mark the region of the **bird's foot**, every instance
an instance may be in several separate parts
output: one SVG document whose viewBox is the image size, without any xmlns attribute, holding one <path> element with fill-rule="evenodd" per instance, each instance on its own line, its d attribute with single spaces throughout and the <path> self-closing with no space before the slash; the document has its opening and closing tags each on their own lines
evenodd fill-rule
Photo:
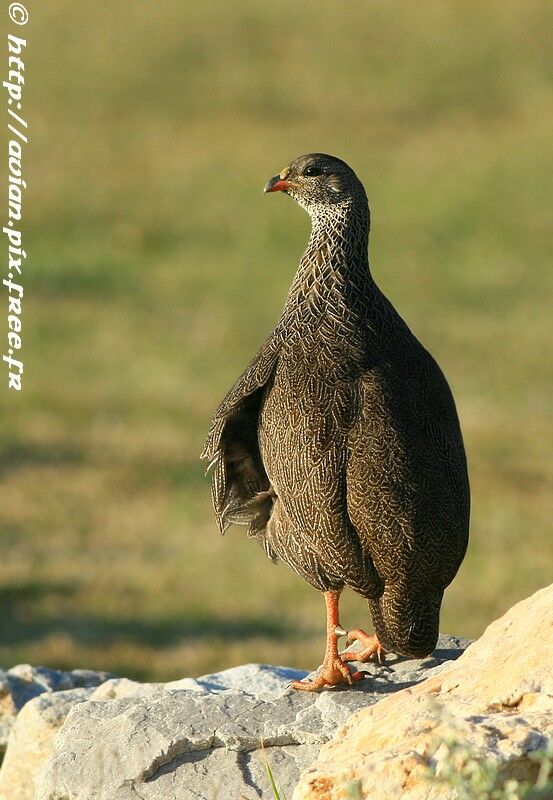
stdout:
<svg viewBox="0 0 553 800">
<path fill-rule="evenodd" d="M 346 641 L 348 646 L 356 641 L 360 642 L 364 649 L 357 651 L 348 651 L 340 654 L 342 660 L 347 662 L 352 661 L 367 662 L 375 655 L 379 664 L 383 663 L 386 655 L 386 651 L 381 645 L 376 635 L 370 635 L 359 629 L 356 629 L 349 632 Z"/>
<path fill-rule="evenodd" d="M 365 673 L 358 671 L 352 673 L 339 655 L 326 658 L 313 681 L 294 681 L 291 687 L 303 691 L 316 692 L 327 686 L 331 687 L 343 684 L 350 686 L 365 677 Z"/>
</svg>

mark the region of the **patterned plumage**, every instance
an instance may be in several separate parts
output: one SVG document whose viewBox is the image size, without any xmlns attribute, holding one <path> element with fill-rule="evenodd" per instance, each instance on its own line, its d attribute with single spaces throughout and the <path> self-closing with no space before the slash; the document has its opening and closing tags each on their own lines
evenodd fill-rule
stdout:
<svg viewBox="0 0 553 800">
<path fill-rule="evenodd" d="M 214 464 L 212 490 L 215 513 L 222 532 L 231 522 L 248 526 L 249 535 L 260 540 L 270 558 L 283 560 L 317 590 L 338 593 L 346 585 L 368 599 L 378 643 L 388 651 L 421 658 L 436 647 L 442 592 L 454 577 L 463 558 L 468 540 L 469 486 L 462 438 L 453 398 L 441 370 L 376 285 L 370 273 L 367 252 L 370 217 L 365 190 L 353 171 L 341 160 L 321 153 L 301 156 L 267 184 L 266 191 L 285 191 L 307 210 L 312 220 L 312 231 L 277 326 L 216 411 L 202 456 Z"/>
</svg>

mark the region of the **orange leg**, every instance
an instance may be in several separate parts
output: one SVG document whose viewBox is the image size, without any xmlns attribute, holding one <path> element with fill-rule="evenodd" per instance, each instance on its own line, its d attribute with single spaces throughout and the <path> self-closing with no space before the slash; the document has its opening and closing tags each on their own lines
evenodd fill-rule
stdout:
<svg viewBox="0 0 553 800">
<path fill-rule="evenodd" d="M 376 635 L 369 635 L 360 629 L 356 629 L 349 632 L 347 638 L 347 645 L 351 644 L 355 641 L 359 641 L 365 648 L 360 651 L 351 651 L 342 653 L 341 657 L 343 661 L 351 661 L 368 662 L 375 654 L 379 664 L 385 659 L 386 652 L 380 643 Z"/>
<path fill-rule="evenodd" d="M 292 683 L 293 688 L 305 691 L 317 691 L 326 686 L 335 686 L 339 684 L 351 685 L 355 682 L 365 677 L 364 673 L 359 671 L 352 674 L 347 665 L 338 653 L 338 636 L 335 629 L 340 630 L 339 619 L 339 603 L 340 591 L 326 591 L 325 597 L 327 620 L 327 633 L 326 650 L 323 663 L 314 681 L 296 681 Z"/>
</svg>

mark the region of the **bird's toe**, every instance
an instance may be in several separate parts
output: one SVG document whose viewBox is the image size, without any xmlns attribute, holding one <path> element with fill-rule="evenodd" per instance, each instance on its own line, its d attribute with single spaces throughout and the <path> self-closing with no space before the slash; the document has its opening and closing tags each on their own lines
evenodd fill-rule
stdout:
<svg viewBox="0 0 553 800">
<path fill-rule="evenodd" d="M 340 656 L 325 661 L 319 671 L 313 680 L 305 681 L 296 681 L 292 683 L 292 688 L 302 691 L 308 691 L 315 692 L 320 690 L 325 687 L 332 687 L 340 685 L 350 686 L 357 682 L 365 677 L 365 673 L 358 671 L 352 672 L 348 666 Z"/>
<path fill-rule="evenodd" d="M 346 662 L 356 661 L 365 663 L 375 657 L 380 665 L 385 660 L 386 652 L 380 643 L 376 635 L 370 635 L 359 629 L 350 631 L 346 640 L 348 645 L 358 641 L 362 645 L 362 649 L 358 651 L 346 651 L 340 654 L 341 659 Z"/>
</svg>

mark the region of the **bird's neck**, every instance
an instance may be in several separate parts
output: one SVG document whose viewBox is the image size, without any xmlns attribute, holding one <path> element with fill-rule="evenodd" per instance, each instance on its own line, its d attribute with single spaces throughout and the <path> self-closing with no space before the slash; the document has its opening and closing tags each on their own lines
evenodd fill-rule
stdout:
<svg viewBox="0 0 553 800">
<path fill-rule="evenodd" d="M 287 307 L 297 309 L 299 305 L 310 315 L 324 313 L 330 304 L 335 313 L 341 310 L 347 312 L 352 306 L 352 297 L 357 294 L 365 295 L 373 290 L 374 283 L 370 274 L 367 251 L 369 228 L 369 215 L 367 203 L 359 200 L 355 203 L 332 206 L 326 205 L 309 209 L 312 222 L 311 234 L 289 293 Z"/>
</svg>

